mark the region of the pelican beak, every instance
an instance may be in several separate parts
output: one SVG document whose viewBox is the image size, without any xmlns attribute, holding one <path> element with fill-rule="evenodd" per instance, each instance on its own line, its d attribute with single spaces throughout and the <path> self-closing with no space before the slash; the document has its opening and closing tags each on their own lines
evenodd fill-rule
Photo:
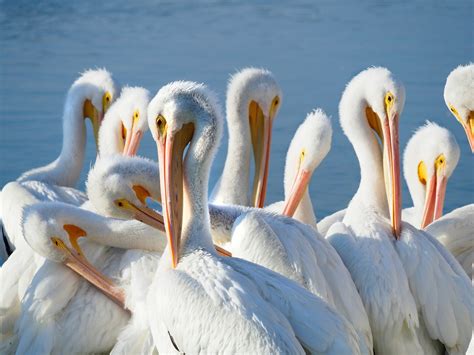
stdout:
<svg viewBox="0 0 474 355">
<path fill-rule="evenodd" d="M 474 153 L 474 111 L 470 111 L 469 114 L 468 118 L 466 123 L 462 123 L 464 129 L 469 142 L 471 148 L 471 152 Z"/>
<path fill-rule="evenodd" d="M 88 118 L 91 120 L 93 131 L 95 141 L 96 145 L 96 149 L 98 149 L 98 139 L 100 126 L 103 118 L 103 113 L 98 111 L 96 108 L 89 99 L 84 100 L 83 112 L 83 116 L 84 118 Z"/>
<path fill-rule="evenodd" d="M 253 191 L 251 200 L 254 207 L 262 208 L 264 204 L 266 193 L 269 165 L 273 117 L 272 113 L 266 118 L 259 105 L 254 101 L 252 101 L 249 106 L 249 119 L 255 166 L 255 170 L 253 182 Z"/>
<path fill-rule="evenodd" d="M 293 183 L 292 188 L 290 194 L 288 198 L 285 202 L 285 206 L 282 214 L 290 217 L 294 217 L 293 216 L 307 188 L 312 175 L 310 171 L 299 167 L 297 174 Z"/>
<path fill-rule="evenodd" d="M 74 225 L 64 225 L 64 229 L 68 234 L 72 248 L 67 247 L 65 243 L 60 238 L 52 237 L 51 240 L 56 248 L 58 248 L 65 256 L 64 264 L 96 287 L 117 304 L 121 307 L 125 309 L 125 296 L 123 291 L 119 288 L 106 276 L 99 271 L 92 265 L 88 261 L 83 254 L 76 240 L 81 237 L 86 237 L 86 233 L 80 228 Z"/>
<path fill-rule="evenodd" d="M 138 128 L 138 124 L 139 116 L 137 112 L 135 112 L 133 119 L 131 130 L 127 132 L 123 154 L 127 156 L 135 156 L 139 148 L 140 143 L 143 135 L 143 131 Z"/>
<path fill-rule="evenodd" d="M 399 141 L 398 128 L 398 121 L 399 117 L 397 113 L 393 115 L 387 115 L 387 118 L 382 126 L 383 140 L 383 157 L 384 173 L 387 196 L 389 203 L 390 214 L 393 233 L 396 239 L 400 238 L 401 228 L 401 200 L 400 177 Z"/>
<path fill-rule="evenodd" d="M 160 163 L 160 184 L 162 199 L 164 223 L 171 255 L 172 268 L 176 268 L 179 258 L 179 251 L 181 234 L 183 211 L 183 156 L 185 148 L 191 140 L 194 133 L 194 123 L 188 123 L 178 130 L 174 132 L 164 129 L 157 142 L 159 165 Z"/>
<path fill-rule="evenodd" d="M 129 210 L 132 214 L 135 219 L 141 222 L 161 231 L 165 232 L 163 217 L 161 214 L 150 208 L 144 205 L 138 206 L 129 201 L 125 199 L 120 199 L 114 202 L 121 208 Z"/>
<path fill-rule="evenodd" d="M 444 156 L 440 156 L 435 163 L 435 171 L 430 178 L 427 185 L 425 203 L 421 225 L 421 228 L 424 228 L 442 216 L 445 197 L 447 183 L 447 179 L 445 171 L 445 161 Z"/>
</svg>

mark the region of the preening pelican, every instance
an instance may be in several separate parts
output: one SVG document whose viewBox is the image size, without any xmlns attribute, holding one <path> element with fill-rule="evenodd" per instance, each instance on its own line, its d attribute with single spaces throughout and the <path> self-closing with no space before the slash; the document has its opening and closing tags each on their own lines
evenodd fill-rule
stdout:
<svg viewBox="0 0 474 355">
<path fill-rule="evenodd" d="M 155 230 L 137 221 L 106 218 L 74 206 L 56 202 L 34 204 L 25 210 L 24 223 L 24 235 L 31 247 L 38 253 L 48 259 L 37 271 L 22 301 L 22 312 L 17 324 L 18 334 L 18 353 L 40 352 L 45 353 L 92 353 L 108 351 L 115 345 L 117 336 L 129 320 L 129 314 L 123 310 L 124 304 L 133 308 L 134 303 L 129 301 L 128 297 L 139 297 L 133 287 L 141 283 L 146 276 L 145 269 L 138 273 L 132 269 L 139 259 L 134 251 L 125 251 L 117 248 L 161 251 L 163 243 Z M 153 254 L 139 251 L 140 257 L 144 258 L 149 257 L 148 265 L 157 265 Z M 90 282 L 85 281 L 74 273 L 78 273 Z M 102 292 L 95 289 L 89 282 L 98 287 Z M 63 263 L 73 270 L 64 267 Z"/>
<path fill-rule="evenodd" d="M 15 251 L 2 266 L 0 273 L 0 319 L 2 340 L 7 339 L 12 335 L 13 326 L 18 316 L 19 308 L 19 302 L 28 286 L 37 267 L 44 260 L 39 255 L 35 255 L 23 238 L 21 222 L 21 218 L 24 207 L 42 200 L 54 200 L 61 201 L 75 205 L 81 205 L 86 199 L 85 194 L 69 186 L 74 185 L 79 177 L 83 162 L 85 146 L 85 118 L 92 118 L 95 139 L 98 137 L 98 131 L 103 115 L 114 99 L 117 91 L 116 86 L 110 74 L 105 70 L 89 70 L 73 83 L 66 98 L 63 117 L 63 146 L 60 156 L 53 162 L 43 167 L 35 169 L 23 174 L 17 181 L 11 182 L 4 186 L 1 196 L 1 204 L 3 228 L 8 236 L 8 241 L 12 248 L 16 247 Z"/>
<path fill-rule="evenodd" d="M 404 353 L 442 353 L 446 350 L 450 353 L 465 353 L 470 342 L 474 307 L 471 284 L 459 264 L 433 237 L 401 221 L 401 208 L 399 171 L 398 120 L 404 104 L 404 91 L 402 85 L 396 83 L 389 71 L 383 68 L 370 68 L 357 75 L 346 87 L 340 102 L 340 117 L 343 130 L 353 145 L 361 167 L 361 181 L 358 191 L 350 203 L 343 222 L 332 226 L 328 233 L 331 244 L 336 248 L 351 273 L 368 313 L 374 337 L 374 352 L 387 354 Z M 382 146 L 381 150 L 375 135 L 379 136 Z"/>
<path fill-rule="evenodd" d="M 269 167 L 272 130 L 273 121 L 276 116 L 281 105 L 282 93 L 272 73 L 265 69 L 247 68 L 235 74 L 229 82 L 227 93 L 227 117 L 229 141 L 227 155 L 222 175 L 215 186 L 211 196 L 211 202 L 218 204 L 232 204 L 246 206 L 263 207 L 266 193 L 266 189 Z M 252 146 L 255 168 L 252 193 L 250 197 L 249 177 L 250 173 L 250 150 Z"/>
<path fill-rule="evenodd" d="M 207 189 L 210 167 L 221 133 L 223 122 L 215 100 L 204 85 L 188 82 L 175 82 L 162 88 L 149 105 L 148 118 L 159 153 L 161 189 L 165 224 L 168 244 L 162 257 L 148 295 L 151 331 L 159 352 L 192 352 L 199 348 L 201 352 L 296 353 L 303 354 L 305 350 L 314 353 L 358 353 L 357 336 L 350 324 L 323 301 L 295 283 L 269 270 L 237 258 L 226 258 L 218 256 L 213 247 L 209 224 Z M 233 328 L 232 335 L 221 330 Z"/>
<path fill-rule="evenodd" d="M 447 78 L 444 91 L 444 96 L 445 102 L 449 109 L 463 127 L 465 131 L 472 152 L 474 152 L 474 62 L 466 65 L 461 65 L 452 71 Z"/>
<path fill-rule="evenodd" d="M 97 143 L 99 129 L 104 114 L 117 95 L 117 88 L 110 73 L 103 69 L 98 70 L 89 70 L 82 74 L 72 85 L 67 94 L 63 116 L 63 143 L 61 152 L 58 158 L 46 166 L 34 169 L 22 174 L 17 180 L 4 186 L 1 196 L 2 214 L 2 220 L 11 245 L 16 246 L 21 232 L 20 224 L 21 208 L 28 203 L 19 199 L 19 189 L 24 188 L 39 200 L 61 200 L 68 203 L 77 204 L 83 203 L 86 199 L 83 193 L 73 189 L 64 189 L 64 192 L 59 192 L 58 186 L 73 187 L 76 183 L 82 169 L 85 147 L 86 130 L 85 123 L 86 117 L 91 119 L 95 138 Z"/>
<path fill-rule="evenodd" d="M 460 149 L 454 136 L 446 129 L 441 127 L 434 123 L 428 122 L 412 136 L 406 147 L 404 157 L 404 174 L 415 207 L 404 209 L 403 214 L 403 219 L 417 227 L 425 230 L 440 241 L 453 255 L 463 267 L 467 274 L 472 278 L 472 267 L 474 260 L 474 234 L 473 230 L 474 212 L 474 205 L 472 204 L 459 208 L 442 217 L 443 211 L 444 199 L 447 183 L 457 164 L 460 156 Z"/>
<path fill-rule="evenodd" d="M 292 217 L 317 229 L 316 217 L 308 190 L 308 186 L 314 171 L 325 157 L 329 151 L 331 146 L 332 132 L 332 127 L 329 119 L 321 109 L 317 109 L 307 115 L 306 119 L 298 128 L 290 144 L 287 155 L 286 160 L 284 181 L 285 201 L 278 202 L 267 207 L 266 209 Z"/>
</svg>

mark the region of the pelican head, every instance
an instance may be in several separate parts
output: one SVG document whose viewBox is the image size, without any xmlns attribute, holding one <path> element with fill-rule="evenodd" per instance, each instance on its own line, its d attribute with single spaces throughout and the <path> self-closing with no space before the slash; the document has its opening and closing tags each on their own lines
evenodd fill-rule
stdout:
<svg viewBox="0 0 474 355">
<path fill-rule="evenodd" d="M 452 71 L 447 78 L 444 90 L 444 96 L 445 102 L 451 112 L 462 125 L 466 133 L 472 152 L 474 152 L 474 63 L 471 63 L 464 66 L 462 64 Z"/>
<path fill-rule="evenodd" d="M 43 202 L 27 206 L 23 212 L 22 221 L 23 235 L 30 246 L 39 254 L 47 259 L 58 263 L 62 263 L 73 270 L 101 290 L 113 300 L 123 307 L 124 301 L 124 295 L 109 279 L 88 262 L 79 245 L 78 238 L 87 237 L 87 232 L 73 222 L 79 220 L 74 212 L 77 208 L 67 204 L 56 202 Z"/>
<path fill-rule="evenodd" d="M 124 87 L 121 92 L 120 95 L 110 108 L 104 118 L 104 121 L 99 132 L 99 151 L 101 155 L 107 155 L 121 152 L 125 155 L 132 156 L 137 153 L 141 139 L 144 133 L 148 128 L 146 115 L 148 103 L 150 99 L 148 90 L 140 87 Z"/>
<path fill-rule="evenodd" d="M 420 227 L 424 228 L 442 215 L 444 201 L 447 182 L 455 168 L 459 160 L 460 154 L 460 149 L 454 136 L 450 131 L 432 122 L 427 122 L 425 125 L 418 129 L 410 139 L 404 153 L 404 175 L 408 185 L 415 207 L 420 208 L 424 205 L 422 218 Z"/>
<path fill-rule="evenodd" d="M 343 93 L 339 107 L 341 125 L 344 132 L 355 148 L 360 162 L 368 157 L 359 155 L 365 153 L 366 146 L 380 151 L 378 153 L 372 152 L 372 156 L 376 157 L 373 164 L 379 164 L 378 158 L 382 154 L 385 187 L 394 235 L 398 238 L 401 231 L 401 201 L 400 178 L 399 143 L 398 125 L 399 117 L 403 110 L 405 99 L 405 91 L 403 85 L 395 80 L 388 69 L 380 67 L 372 67 L 361 72 L 350 81 Z M 353 111 L 357 111 L 360 115 L 354 115 Z"/>
<path fill-rule="evenodd" d="M 148 159 L 140 157 L 129 157 L 117 155 L 102 159 L 98 159 L 89 173 L 86 184 L 88 197 L 98 213 L 110 217 L 126 219 L 136 219 L 161 230 L 164 231 L 163 220 L 161 215 L 147 206 L 147 199 L 149 199 L 161 202 L 161 195 L 159 185 L 159 171 L 156 163 Z"/>
<path fill-rule="evenodd" d="M 116 97 L 119 90 L 110 73 L 104 69 L 86 70 L 74 83 L 69 90 L 68 97 L 68 101 L 80 102 L 80 110 L 84 119 L 89 118 L 92 124 L 97 148 L 98 146 L 98 135 L 100 126 L 104 115 Z M 67 106 L 69 104 L 74 107 L 71 102 L 67 102 Z"/>
<path fill-rule="evenodd" d="M 231 136 L 233 130 L 241 130 L 246 138 L 244 144 L 251 141 L 253 149 L 255 168 L 253 183 L 253 189 L 251 202 L 254 207 L 264 207 L 269 166 L 272 130 L 273 121 L 276 116 L 281 105 L 282 93 L 280 88 L 271 72 L 264 69 L 250 68 L 246 68 L 233 75 L 229 83 L 227 93 L 227 113 L 229 136 Z"/>
<path fill-rule="evenodd" d="M 322 109 L 317 109 L 307 115 L 306 119 L 298 128 L 292 140 L 287 154 L 285 172 L 285 206 L 282 214 L 292 217 L 295 212 L 311 179 L 312 174 L 330 150 L 332 135 L 332 127 L 329 119 Z"/>
<path fill-rule="evenodd" d="M 170 253 L 172 267 L 176 267 L 179 257 L 183 218 L 183 207 L 186 207 L 186 219 L 199 215 L 208 215 L 207 208 L 207 185 L 210 166 L 221 137 L 223 119 L 214 95 L 202 84 L 191 82 L 177 81 L 164 86 L 151 101 L 148 110 L 148 120 L 150 129 L 157 145 L 160 168 L 160 180 L 163 211 L 163 215 Z M 205 221 L 196 221 L 200 223 L 205 229 Z M 183 205 L 183 194 L 186 200 Z M 196 213 L 199 209 L 202 213 Z"/>
</svg>

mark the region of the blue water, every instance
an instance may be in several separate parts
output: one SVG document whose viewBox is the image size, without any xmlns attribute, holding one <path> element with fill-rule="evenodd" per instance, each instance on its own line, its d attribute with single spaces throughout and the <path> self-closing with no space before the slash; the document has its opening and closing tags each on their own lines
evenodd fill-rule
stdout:
<svg viewBox="0 0 474 355">
<path fill-rule="evenodd" d="M 462 151 L 460 162 L 449 183 L 445 210 L 474 202 L 474 160 L 461 127 L 446 109 L 442 95 L 446 76 L 456 65 L 474 60 L 473 1 L 405 1 L 363 0 L 346 2 L 326 0 L 313 1 L 257 1 L 251 4 L 241 1 L 202 1 L 198 6 L 192 1 L 91 1 L 69 2 L 61 0 L 31 1 L 0 1 L 0 187 L 27 169 L 48 163 L 59 154 L 62 134 L 60 121 L 65 93 L 80 71 L 92 67 L 107 67 L 122 84 L 142 85 L 154 92 L 169 81 L 180 79 L 203 81 L 218 93 L 223 103 L 229 74 L 244 66 L 258 66 L 270 69 L 276 76 L 284 92 L 283 104 L 274 126 L 268 197 L 267 203 L 282 199 L 284 161 L 288 145 L 297 126 L 312 109 L 319 106 L 332 116 L 334 131 L 332 150 L 314 175 L 310 190 L 319 218 L 346 205 L 358 186 L 359 172 L 356 158 L 338 123 L 337 105 L 344 86 L 352 76 L 368 66 L 381 65 L 388 67 L 406 85 L 407 99 L 401 122 L 401 146 L 404 147 L 413 130 L 429 118 L 450 129 L 456 136 Z M 225 138 L 213 167 L 211 187 L 222 169 L 227 144 Z M 147 136 L 140 149 L 140 154 L 156 159 L 156 151 L 151 136 Z M 96 150 L 90 138 L 80 187 Z M 404 187 L 404 206 L 412 204 Z"/>
</svg>

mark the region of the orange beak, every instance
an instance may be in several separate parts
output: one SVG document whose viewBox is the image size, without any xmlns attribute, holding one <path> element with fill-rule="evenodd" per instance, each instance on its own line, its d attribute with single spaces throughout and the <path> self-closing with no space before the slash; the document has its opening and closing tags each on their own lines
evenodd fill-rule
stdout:
<svg viewBox="0 0 474 355">
<path fill-rule="evenodd" d="M 115 202 L 121 207 L 125 208 L 132 212 L 133 218 L 141 222 L 150 226 L 163 232 L 165 231 L 163 216 L 159 213 L 153 209 L 146 206 L 137 206 L 133 203 L 125 199 L 121 199 Z"/>
<path fill-rule="evenodd" d="M 194 132 L 194 125 L 189 123 L 176 132 L 164 132 L 157 142 L 158 156 L 160 167 L 160 183 L 163 211 L 164 224 L 167 236 L 169 249 L 170 249 L 172 267 L 176 268 L 179 257 L 179 250 L 181 235 L 183 208 L 183 156 L 185 148 L 190 141 Z"/>
<path fill-rule="evenodd" d="M 81 276 L 101 291 L 112 300 L 121 307 L 125 309 L 125 298 L 124 291 L 116 286 L 110 279 L 99 271 L 92 265 L 88 261 L 82 252 L 76 240 L 81 237 L 85 237 L 85 234 L 81 235 L 78 235 L 78 231 L 82 231 L 81 229 L 73 225 L 65 225 L 64 228 L 69 236 L 70 242 L 73 248 L 71 249 L 62 243 L 59 246 L 66 256 L 65 265 Z M 53 237 L 52 240 L 58 246 L 59 240 Z"/>
<path fill-rule="evenodd" d="M 468 118 L 466 123 L 462 122 L 462 125 L 464 129 L 470 145 L 471 151 L 473 154 L 474 152 L 474 111 L 470 111 Z"/>
<path fill-rule="evenodd" d="M 266 194 L 270 156 L 271 141 L 273 117 L 265 117 L 258 104 L 253 100 L 249 107 L 249 118 L 252 142 L 254 155 L 255 167 L 252 201 L 254 207 L 262 208 L 264 205 Z"/>
<path fill-rule="evenodd" d="M 290 217 L 294 217 L 293 216 L 307 188 L 312 175 L 310 171 L 300 168 L 298 170 L 297 174 L 293 183 L 291 191 L 289 196 L 285 203 L 285 206 L 283 210 L 282 214 Z"/>
<path fill-rule="evenodd" d="M 130 156 L 136 156 L 143 134 L 142 130 L 137 128 L 138 122 L 138 116 L 134 116 L 131 129 L 127 132 L 124 145 L 123 155 Z"/>
<path fill-rule="evenodd" d="M 400 177 L 399 139 L 398 130 L 398 122 L 399 116 L 396 114 L 391 117 L 387 117 L 383 124 L 382 128 L 384 145 L 383 153 L 384 169 L 387 197 L 388 197 L 392 228 L 395 238 L 398 239 L 401 232 L 401 200 Z"/>
<path fill-rule="evenodd" d="M 432 176 L 429 180 L 427 187 L 424 210 L 421 224 L 421 228 L 425 228 L 435 220 L 442 216 L 445 197 L 447 182 L 444 165 L 436 170 Z"/>
</svg>

